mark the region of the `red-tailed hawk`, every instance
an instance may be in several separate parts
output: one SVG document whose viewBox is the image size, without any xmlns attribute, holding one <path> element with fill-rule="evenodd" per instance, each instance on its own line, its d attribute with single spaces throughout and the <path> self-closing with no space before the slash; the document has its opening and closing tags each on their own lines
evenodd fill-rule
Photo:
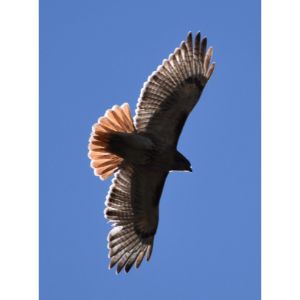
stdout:
<svg viewBox="0 0 300 300">
<path fill-rule="evenodd" d="M 144 257 L 149 260 L 152 252 L 154 237 L 157 229 L 159 216 L 159 203 L 164 184 L 170 170 L 191 171 L 190 163 L 177 149 L 178 140 L 183 127 L 188 116 L 198 101 L 201 94 L 214 69 L 214 63 L 210 64 L 212 53 L 212 48 L 207 49 L 207 38 L 201 39 L 200 33 L 196 34 L 194 43 L 190 32 L 186 40 L 163 62 L 144 84 L 137 104 L 136 115 L 133 120 L 131 116 L 128 104 L 113 107 L 104 114 L 93 127 L 89 143 L 89 156 L 94 173 L 103 180 L 114 174 L 113 180 L 106 199 L 105 217 L 111 222 L 113 227 L 108 236 L 108 242 L 110 262 L 109 268 L 117 265 L 116 270 L 118 274 L 124 267 L 127 273 L 134 264 L 139 267 Z"/>
</svg>

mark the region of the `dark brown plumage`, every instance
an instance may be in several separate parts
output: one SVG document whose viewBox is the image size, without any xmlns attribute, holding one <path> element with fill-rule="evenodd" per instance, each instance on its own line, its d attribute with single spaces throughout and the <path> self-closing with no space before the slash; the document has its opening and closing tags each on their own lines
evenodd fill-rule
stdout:
<svg viewBox="0 0 300 300">
<path fill-rule="evenodd" d="M 157 230 L 159 214 L 159 201 L 168 172 L 172 170 L 178 170 L 191 171 L 190 163 L 176 148 L 181 131 L 189 114 L 198 101 L 201 94 L 214 69 L 214 63 L 210 64 L 212 53 L 212 48 L 206 49 L 207 42 L 206 38 L 201 39 L 200 33 L 197 33 L 193 44 L 192 34 L 189 33 L 186 40 L 168 57 L 146 81 L 139 97 L 134 122 L 131 116 L 128 104 L 124 104 L 120 107 L 116 106 L 106 112 L 105 116 L 99 119 L 98 123 L 94 125 L 89 144 L 89 156 L 91 160 L 91 165 L 96 175 L 104 179 L 115 173 L 106 201 L 105 217 L 112 223 L 113 227 L 108 236 L 108 242 L 110 262 L 110 268 L 117 265 L 116 269 L 118 273 L 124 268 L 127 273 L 135 263 L 138 268 L 144 258 L 150 259 L 153 247 L 154 236 Z"/>
</svg>

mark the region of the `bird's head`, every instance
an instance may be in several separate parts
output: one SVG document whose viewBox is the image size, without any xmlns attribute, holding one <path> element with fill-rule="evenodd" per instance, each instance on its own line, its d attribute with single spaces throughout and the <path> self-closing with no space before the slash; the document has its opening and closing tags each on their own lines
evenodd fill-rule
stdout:
<svg viewBox="0 0 300 300">
<path fill-rule="evenodd" d="M 180 152 L 176 151 L 174 164 L 172 170 L 179 171 L 185 171 L 192 172 L 192 168 L 191 164 L 187 158 L 183 156 Z"/>
</svg>

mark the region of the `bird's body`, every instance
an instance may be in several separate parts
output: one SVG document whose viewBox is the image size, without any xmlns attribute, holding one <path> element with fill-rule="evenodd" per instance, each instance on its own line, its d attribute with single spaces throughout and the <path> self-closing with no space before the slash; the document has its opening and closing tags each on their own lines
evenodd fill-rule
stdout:
<svg viewBox="0 0 300 300">
<path fill-rule="evenodd" d="M 108 236 L 110 268 L 117 264 L 117 272 L 121 271 L 124 266 L 127 273 L 134 263 L 138 268 L 144 257 L 149 260 L 152 252 L 154 237 L 157 229 L 159 217 L 159 203 L 164 184 L 170 170 L 191 171 L 191 164 L 177 149 L 178 139 L 188 116 L 198 101 L 203 90 L 214 69 L 214 64 L 210 64 L 212 48 L 206 49 L 206 38 L 201 39 L 199 32 L 195 38 L 194 47 L 191 33 L 187 38 L 163 64 L 149 77 L 142 90 L 138 103 L 134 122 L 131 116 L 128 104 L 124 104 L 120 107 L 116 106 L 106 112 L 105 116 L 99 119 L 98 123 L 94 125 L 89 144 L 89 156 L 91 160 L 91 165 L 96 175 L 104 179 L 115 173 L 106 201 L 105 217 L 112 223 L 114 227 Z"/>
<path fill-rule="evenodd" d="M 150 170 L 164 171 L 168 172 L 174 170 L 183 170 L 183 163 L 189 164 L 181 158 L 175 147 L 165 143 L 162 139 L 158 139 L 152 136 L 148 136 L 143 133 L 124 133 L 118 132 L 110 136 L 110 152 L 124 159 L 124 163 L 133 165 L 136 168 L 146 168 Z M 189 165 L 186 165 L 187 171 L 189 171 Z"/>
</svg>

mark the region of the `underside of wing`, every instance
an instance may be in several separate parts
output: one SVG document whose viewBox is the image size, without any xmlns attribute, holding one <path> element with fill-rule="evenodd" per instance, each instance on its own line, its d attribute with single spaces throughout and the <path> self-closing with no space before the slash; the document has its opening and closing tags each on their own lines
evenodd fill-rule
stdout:
<svg viewBox="0 0 300 300">
<path fill-rule="evenodd" d="M 167 173 L 161 173 L 144 170 L 142 171 L 130 166 L 124 166 L 116 173 L 109 191 L 106 202 L 105 217 L 112 223 L 113 227 L 108 236 L 108 243 L 110 262 L 109 268 L 111 268 L 117 265 L 116 270 L 118 274 L 124 268 L 127 273 L 134 264 L 138 268 L 145 256 L 149 260 L 152 252 L 154 237 L 158 224 L 158 217 L 159 201 L 166 177 Z"/>
<path fill-rule="evenodd" d="M 169 56 L 148 79 L 145 83 L 140 95 L 138 102 L 134 121 L 138 132 L 143 132 L 160 138 L 166 143 L 172 145 L 176 145 L 180 134 L 187 118 L 189 114 L 198 101 L 201 94 L 214 69 L 214 63 L 210 64 L 212 53 L 212 48 L 206 49 L 207 43 L 207 38 L 201 39 L 200 33 L 197 33 L 193 44 L 192 34 L 189 33 L 186 41 L 182 42 L 179 48 L 175 49 L 174 53 Z"/>
</svg>

